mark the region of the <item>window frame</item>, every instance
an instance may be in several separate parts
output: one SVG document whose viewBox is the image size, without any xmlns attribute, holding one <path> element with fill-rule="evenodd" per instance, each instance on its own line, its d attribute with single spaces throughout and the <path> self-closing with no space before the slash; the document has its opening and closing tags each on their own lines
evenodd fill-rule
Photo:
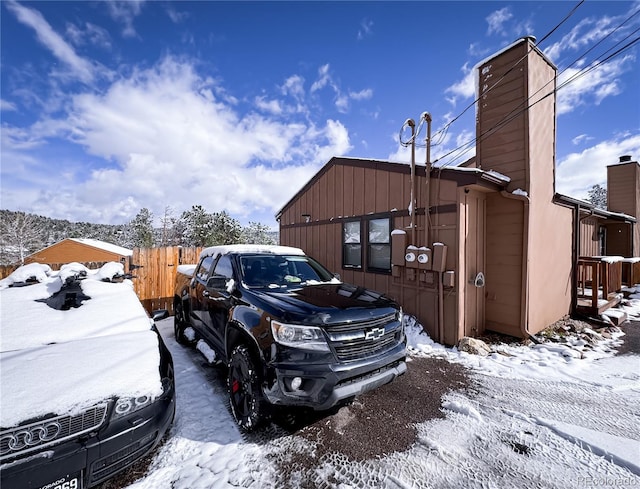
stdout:
<svg viewBox="0 0 640 489">
<path fill-rule="evenodd" d="M 356 270 L 360 271 L 363 270 L 363 253 L 364 249 L 363 240 L 363 228 L 361 219 L 351 219 L 343 221 L 341 226 L 342 230 L 341 242 L 342 254 L 342 268 L 346 270 Z M 345 243 L 346 233 L 346 226 L 352 223 L 358 223 L 359 227 L 359 243 Z M 346 261 L 347 255 L 346 251 L 348 245 L 356 245 L 360 247 L 360 251 L 359 256 L 360 260 L 360 264 L 358 265 L 347 264 Z"/>
<path fill-rule="evenodd" d="M 391 274 L 391 232 L 393 227 L 392 216 L 387 214 L 388 215 L 383 215 L 371 216 L 366 219 L 366 224 L 365 228 L 366 234 L 366 271 L 372 273 L 387 274 Z M 388 236 L 386 242 L 373 242 L 370 240 L 371 222 L 377 220 L 387 220 L 388 224 Z M 371 248 L 373 245 L 386 247 L 388 250 L 388 267 L 384 268 L 372 266 L 371 263 L 371 259 L 373 255 Z"/>
</svg>

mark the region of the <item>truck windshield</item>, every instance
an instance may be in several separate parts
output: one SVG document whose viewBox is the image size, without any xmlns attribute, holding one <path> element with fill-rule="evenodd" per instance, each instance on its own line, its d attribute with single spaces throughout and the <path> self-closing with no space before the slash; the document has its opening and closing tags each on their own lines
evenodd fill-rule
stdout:
<svg viewBox="0 0 640 489">
<path fill-rule="evenodd" d="M 245 285 L 252 287 L 262 287 L 277 288 L 300 285 L 310 285 L 333 281 L 340 283 L 331 273 L 314 260 L 306 256 L 267 255 L 241 256 L 240 261 L 243 281 Z"/>
</svg>

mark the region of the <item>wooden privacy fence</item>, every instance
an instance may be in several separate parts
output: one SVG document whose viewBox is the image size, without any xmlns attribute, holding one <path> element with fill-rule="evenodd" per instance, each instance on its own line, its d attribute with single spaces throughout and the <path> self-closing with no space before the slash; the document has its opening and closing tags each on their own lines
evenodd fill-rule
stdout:
<svg viewBox="0 0 640 489">
<path fill-rule="evenodd" d="M 0 265 L 0 279 L 3 279 L 7 277 L 22 265 L 18 264 L 13 264 L 11 265 Z M 82 262 L 81 264 L 85 265 L 88 269 L 96 269 L 101 267 L 108 262 L 100 261 L 92 261 L 90 262 Z M 61 267 L 67 263 L 49 263 L 50 268 L 55 271 L 60 270 Z"/>
<path fill-rule="evenodd" d="M 167 309 L 173 315 L 173 298 L 178 265 L 187 264 L 196 264 L 203 248 L 162 247 L 164 248 L 134 248 L 129 269 L 134 276 L 133 281 L 135 291 L 145 309 L 151 314 L 154 309 Z"/>
<path fill-rule="evenodd" d="M 144 307 L 151 314 L 154 309 L 167 309 L 173 315 L 173 298 L 178 264 L 194 264 L 198 262 L 200 252 L 204 248 L 163 247 L 165 248 L 134 248 L 128 269 L 125 263 L 125 272 L 129 271 L 133 276 L 132 280 L 135 291 Z M 4 278 L 13 272 L 19 265 L 0 266 L 0 278 Z M 99 268 L 106 262 L 83 262 L 84 265 L 91 269 Z M 57 270 L 64 264 L 49 264 L 53 270 Z"/>
</svg>

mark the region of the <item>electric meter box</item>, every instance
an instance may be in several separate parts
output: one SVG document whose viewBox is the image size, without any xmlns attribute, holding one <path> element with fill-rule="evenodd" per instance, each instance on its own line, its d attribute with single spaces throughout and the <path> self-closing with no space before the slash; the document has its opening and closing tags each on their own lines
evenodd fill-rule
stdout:
<svg viewBox="0 0 640 489">
<path fill-rule="evenodd" d="M 418 259 L 418 247 L 411 245 L 406 248 L 405 255 L 404 259 L 406 267 L 411 268 L 418 268 L 419 264 Z"/>
<path fill-rule="evenodd" d="M 424 247 L 420 247 L 418 250 L 417 260 L 418 262 L 418 268 L 426 270 L 432 270 L 432 252 L 430 248 Z"/>
<path fill-rule="evenodd" d="M 391 261 L 393 265 L 404 266 L 405 264 L 405 256 L 407 244 L 407 236 L 406 232 L 402 230 L 394 229 L 391 234 Z"/>
<path fill-rule="evenodd" d="M 439 272 L 444 272 L 446 267 L 447 250 L 447 246 L 442 243 L 433 243 L 433 252 L 432 269 Z"/>
</svg>

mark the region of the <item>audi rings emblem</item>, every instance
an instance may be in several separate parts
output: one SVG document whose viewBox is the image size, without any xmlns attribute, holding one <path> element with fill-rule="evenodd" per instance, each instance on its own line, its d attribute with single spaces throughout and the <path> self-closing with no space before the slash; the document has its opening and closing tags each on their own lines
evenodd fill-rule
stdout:
<svg viewBox="0 0 640 489">
<path fill-rule="evenodd" d="M 34 426 L 5 435 L 0 438 L 1 456 L 13 451 L 18 451 L 30 447 L 54 440 L 62 431 L 62 427 L 58 422 L 54 421 L 45 424 Z"/>
</svg>

